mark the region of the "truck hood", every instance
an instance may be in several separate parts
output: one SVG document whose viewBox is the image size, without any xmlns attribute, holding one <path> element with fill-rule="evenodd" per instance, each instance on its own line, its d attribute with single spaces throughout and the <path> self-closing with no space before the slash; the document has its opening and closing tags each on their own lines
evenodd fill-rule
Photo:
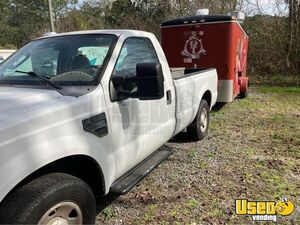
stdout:
<svg viewBox="0 0 300 225">
<path fill-rule="evenodd" d="M 77 113 L 81 114 L 83 110 L 89 108 L 89 103 L 88 99 L 84 97 L 80 99 L 75 97 L 63 96 L 54 90 L 32 89 L 22 88 L 4 87 L 0 87 L 0 136 L 2 131 L 8 131 L 7 128 L 15 127 L 17 125 L 22 126 L 28 123 L 35 124 L 34 121 L 39 120 L 40 117 L 48 117 L 48 120 L 43 119 L 44 123 L 51 123 L 50 117 L 57 120 L 58 118 L 62 119 L 65 117 L 76 117 Z M 79 110 L 73 110 L 77 108 L 83 109 L 78 113 Z M 73 115 L 69 115 L 71 111 Z M 0 138 L 1 141 L 1 135 Z"/>
<path fill-rule="evenodd" d="M 20 88 L 4 87 L 0 87 L 0 122 L 19 115 L 25 114 L 31 111 L 37 110 L 44 107 L 48 107 L 50 105 L 55 104 L 61 101 L 61 96 L 58 92 L 50 90 L 32 89 Z"/>
<path fill-rule="evenodd" d="M 62 124 L 77 120 L 81 123 L 81 119 L 90 115 L 91 106 L 90 96 L 86 95 L 79 98 L 67 96 L 64 96 L 53 90 L 34 89 L 5 87 L 0 87 L 0 148 L 4 143 L 16 141 L 19 138 L 24 138 L 26 135 L 30 140 L 30 137 L 43 130 L 47 130 L 50 127 L 60 126 Z"/>
</svg>

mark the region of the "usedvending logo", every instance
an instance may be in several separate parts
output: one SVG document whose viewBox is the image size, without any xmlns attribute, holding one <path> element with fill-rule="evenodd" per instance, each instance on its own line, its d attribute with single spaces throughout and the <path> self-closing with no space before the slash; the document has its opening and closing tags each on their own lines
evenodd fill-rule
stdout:
<svg viewBox="0 0 300 225">
<path fill-rule="evenodd" d="M 293 203 L 285 198 L 283 198 L 282 201 L 277 202 L 273 201 L 250 201 L 243 199 L 239 199 L 235 201 L 235 212 L 237 215 L 244 216 L 251 216 L 253 221 L 268 221 L 277 222 L 277 217 L 280 216 L 289 216 L 294 212 L 295 206 Z"/>
<path fill-rule="evenodd" d="M 206 53 L 206 50 L 204 49 L 202 39 L 198 38 L 196 34 L 192 34 L 186 41 L 184 49 L 182 52 L 182 55 L 189 58 L 194 59 L 199 59 L 201 55 Z"/>
</svg>

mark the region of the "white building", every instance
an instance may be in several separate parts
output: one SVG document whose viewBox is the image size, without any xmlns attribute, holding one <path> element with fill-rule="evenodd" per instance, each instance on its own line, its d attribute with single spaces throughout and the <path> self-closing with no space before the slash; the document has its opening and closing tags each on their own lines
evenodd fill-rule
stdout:
<svg viewBox="0 0 300 225">
<path fill-rule="evenodd" d="M 5 49 L 0 49 L 0 61 L 2 57 L 3 59 L 3 60 L 7 58 L 17 50 Z"/>
</svg>

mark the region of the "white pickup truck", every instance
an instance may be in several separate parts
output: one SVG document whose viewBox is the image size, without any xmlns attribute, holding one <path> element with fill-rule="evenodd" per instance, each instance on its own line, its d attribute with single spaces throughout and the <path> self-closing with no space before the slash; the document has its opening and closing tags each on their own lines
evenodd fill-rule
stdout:
<svg viewBox="0 0 300 225">
<path fill-rule="evenodd" d="M 0 224 L 94 224 L 96 212 L 95 196 L 101 196 L 111 192 L 122 194 L 126 193 L 173 152 L 163 145 L 171 138 L 185 129 L 194 141 L 203 139 L 207 133 L 209 122 L 209 113 L 217 98 L 217 73 L 215 69 L 170 69 L 161 46 L 153 34 L 141 31 L 123 30 L 106 30 L 65 33 L 40 38 L 29 43 L 0 65 Z"/>
</svg>

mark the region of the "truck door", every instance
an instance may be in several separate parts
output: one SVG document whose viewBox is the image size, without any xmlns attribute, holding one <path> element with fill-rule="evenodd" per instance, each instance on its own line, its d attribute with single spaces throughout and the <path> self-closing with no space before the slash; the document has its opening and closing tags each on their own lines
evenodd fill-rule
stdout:
<svg viewBox="0 0 300 225">
<path fill-rule="evenodd" d="M 118 178 L 140 162 L 161 146 L 171 138 L 175 128 L 175 115 L 172 109 L 174 103 L 170 102 L 170 93 L 165 86 L 165 96 L 159 100 L 151 100 L 143 101 L 136 98 L 130 98 L 124 99 L 120 98 L 116 98 L 116 92 L 124 91 L 129 92 L 137 91 L 136 82 L 127 82 L 119 87 L 110 82 L 110 88 L 111 96 L 110 111 L 112 131 L 114 135 L 113 147 L 115 151 Z M 111 76 L 124 76 L 136 77 L 136 66 L 138 63 L 153 62 L 160 62 L 150 39 L 138 37 L 132 37 L 125 40 Z"/>
</svg>

